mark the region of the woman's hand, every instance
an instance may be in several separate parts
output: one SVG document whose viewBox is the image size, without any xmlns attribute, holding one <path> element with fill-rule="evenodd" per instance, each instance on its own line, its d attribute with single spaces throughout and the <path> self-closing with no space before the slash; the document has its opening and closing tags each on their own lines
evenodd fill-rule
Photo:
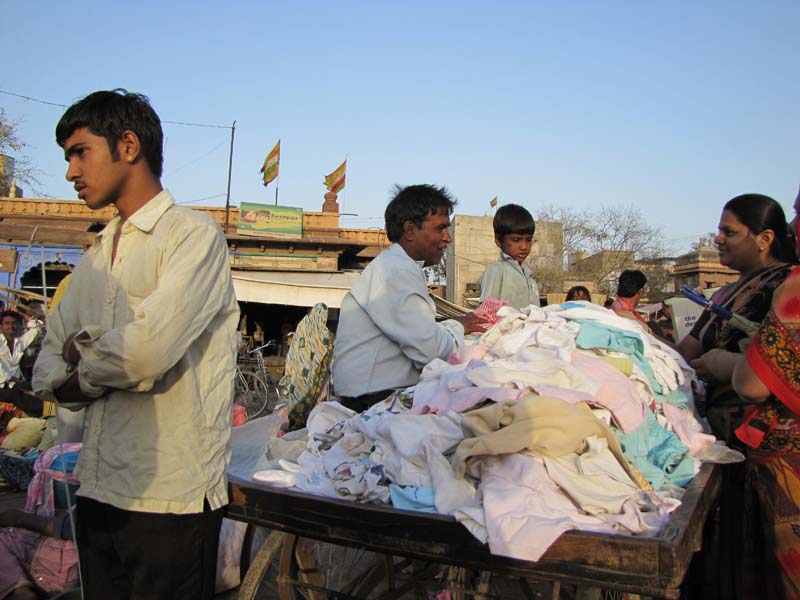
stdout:
<svg viewBox="0 0 800 600">
<path fill-rule="evenodd" d="M 707 366 L 703 358 L 696 358 L 698 359 L 691 360 L 689 364 L 694 368 L 696 375 L 700 378 L 707 382 L 712 383 L 718 383 L 716 379 Z"/>
</svg>

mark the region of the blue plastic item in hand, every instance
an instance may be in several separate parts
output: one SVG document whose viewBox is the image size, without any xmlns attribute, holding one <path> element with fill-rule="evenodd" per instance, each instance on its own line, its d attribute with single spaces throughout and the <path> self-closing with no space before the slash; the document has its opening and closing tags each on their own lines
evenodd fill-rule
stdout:
<svg viewBox="0 0 800 600">
<path fill-rule="evenodd" d="M 685 285 L 681 287 L 681 292 L 685 297 L 699 305 L 710 310 L 724 319 L 730 320 L 734 317 L 732 312 L 717 305 L 707 299 L 701 294 L 699 294 L 689 287 Z"/>
</svg>

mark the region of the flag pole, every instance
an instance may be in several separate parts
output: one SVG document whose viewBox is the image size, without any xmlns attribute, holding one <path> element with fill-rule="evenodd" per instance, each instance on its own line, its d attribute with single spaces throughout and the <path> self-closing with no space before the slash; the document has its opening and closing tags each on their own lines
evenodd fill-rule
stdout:
<svg viewBox="0 0 800 600">
<path fill-rule="evenodd" d="M 346 198 L 346 192 L 343 193 L 341 212 L 345 212 Z M 347 161 L 350 153 L 346 153 L 345 158 L 345 164 Z M 345 186 L 345 190 L 346 188 L 348 186 Z"/>
<path fill-rule="evenodd" d="M 234 119 L 231 129 L 231 136 L 229 160 L 229 166 L 227 184 L 226 201 L 225 224 L 225 233 L 227 236 L 229 225 L 230 198 L 230 194 L 233 152 L 236 121 Z"/>
<path fill-rule="evenodd" d="M 278 175 L 276 179 L 276 185 L 275 202 L 275 206 L 279 205 L 278 204 L 278 194 L 279 186 L 280 172 L 280 168 L 278 171 Z"/>
</svg>

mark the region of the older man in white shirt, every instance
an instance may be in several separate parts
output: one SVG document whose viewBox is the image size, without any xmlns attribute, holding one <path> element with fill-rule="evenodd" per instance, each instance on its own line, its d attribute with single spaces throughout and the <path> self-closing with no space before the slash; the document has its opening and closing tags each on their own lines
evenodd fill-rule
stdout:
<svg viewBox="0 0 800 600">
<path fill-rule="evenodd" d="M 464 335 L 477 330 L 481 319 L 470 313 L 459 319 L 436 323 L 435 306 L 428 294 L 426 279 L 422 269 L 439 263 L 451 238 L 449 233 L 450 217 L 455 203 L 446 189 L 428 185 L 414 185 L 398 189 L 385 211 L 386 232 L 392 245 L 370 263 L 345 297 L 342 303 L 334 351 L 333 373 L 334 391 L 345 405 L 359 411 L 384 398 L 394 390 L 414 385 L 419 381 L 421 369 L 434 358 L 446 359 L 462 346 Z"/>
</svg>

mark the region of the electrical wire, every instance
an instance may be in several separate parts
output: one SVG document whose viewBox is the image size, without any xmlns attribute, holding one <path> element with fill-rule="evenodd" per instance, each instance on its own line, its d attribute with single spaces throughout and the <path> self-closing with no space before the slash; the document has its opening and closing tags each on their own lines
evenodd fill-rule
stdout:
<svg viewBox="0 0 800 600">
<path fill-rule="evenodd" d="M 43 100 L 36 98 L 4 90 L 0 90 L 0 93 L 39 103 L 63 108 L 67 108 L 67 105 Z M 226 129 L 231 130 L 233 126 L 210 124 L 194 123 L 190 122 L 162 120 L 160 121 L 163 123 L 197 127 Z"/>
</svg>

